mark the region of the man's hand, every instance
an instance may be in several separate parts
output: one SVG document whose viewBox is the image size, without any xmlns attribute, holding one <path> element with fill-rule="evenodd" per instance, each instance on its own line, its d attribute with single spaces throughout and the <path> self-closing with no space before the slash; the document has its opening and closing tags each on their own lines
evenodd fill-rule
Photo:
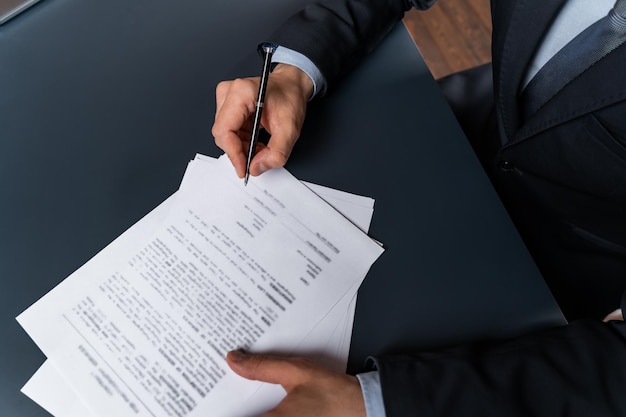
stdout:
<svg viewBox="0 0 626 417">
<path fill-rule="evenodd" d="M 299 136 L 305 118 L 307 103 L 313 91 L 313 84 L 310 78 L 298 68 L 285 64 L 278 64 L 269 76 L 261 122 L 261 124 L 270 135 L 268 145 L 259 144 L 250 167 L 251 175 L 255 176 L 273 168 L 282 167 L 286 162 Z M 252 124 L 260 81 L 258 77 L 224 81 L 218 84 L 216 91 L 216 114 L 212 132 L 216 144 L 228 155 L 240 178 L 245 175 L 247 152 L 251 136 Z"/>
<path fill-rule="evenodd" d="M 287 391 L 287 395 L 277 407 L 264 415 L 266 417 L 296 416 L 301 417 L 313 416 L 320 417 L 326 416 L 333 417 L 339 416 L 346 417 L 365 417 L 366 413 L 360 386 L 356 377 L 332 371 L 321 367 L 307 360 L 299 358 L 282 358 L 263 355 L 245 354 L 239 351 L 231 351 L 227 356 L 227 362 L 233 371 L 244 378 L 279 384 Z"/>
</svg>

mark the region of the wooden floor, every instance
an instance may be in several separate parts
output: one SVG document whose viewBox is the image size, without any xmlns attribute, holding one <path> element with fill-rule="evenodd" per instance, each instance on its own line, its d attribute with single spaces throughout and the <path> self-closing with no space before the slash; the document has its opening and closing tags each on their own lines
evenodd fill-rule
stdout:
<svg viewBox="0 0 626 417">
<path fill-rule="evenodd" d="M 490 0 L 438 0 L 432 8 L 426 11 L 420 11 L 413 9 L 406 13 L 404 20 L 406 26 L 430 70 L 436 79 L 455 72 L 491 61 L 491 25 Z"/>
</svg>

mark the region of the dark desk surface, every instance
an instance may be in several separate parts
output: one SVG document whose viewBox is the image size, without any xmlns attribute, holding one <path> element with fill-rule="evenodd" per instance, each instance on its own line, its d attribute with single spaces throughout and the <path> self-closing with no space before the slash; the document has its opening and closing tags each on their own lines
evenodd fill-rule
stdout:
<svg viewBox="0 0 626 417">
<path fill-rule="evenodd" d="M 191 1 L 178 4 L 163 0 L 138 1 L 110 0 L 99 2 L 47 0 L 0 27 L 0 329 L 0 416 L 42 416 L 46 414 L 18 391 L 45 358 L 13 319 L 176 189 L 188 161 L 197 151 L 218 157 L 210 132 L 214 111 L 214 89 L 218 80 L 257 74 L 261 65 L 255 51 L 257 42 L 289 14 L 302 6 L 306 0 L 275 0 L 270 9 L 263 2 Z M 563 323 L 561 315 L 404 28 L 399 26 L 341 88 L 311 106 L 303 134 L 287 168 L 299 178 L 375 198 L 377 203 L 370 233 L 388 248 L 374 266 L 360 291 L 349 368 L 358 372 L 366 355 L 402 348 L 435 346 L 483 337 L 511 336 L 530 328 Z"/>
</svg>

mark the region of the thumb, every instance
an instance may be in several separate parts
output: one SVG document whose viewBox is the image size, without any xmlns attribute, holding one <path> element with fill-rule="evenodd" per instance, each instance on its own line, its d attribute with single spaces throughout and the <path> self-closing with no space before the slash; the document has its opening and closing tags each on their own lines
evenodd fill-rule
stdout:
<svg viewBox="0 0 626 417">
<path fill-rule="evenodd" d="M 264 147 L 255 155 L 251 168 L 251 174 L 254 176 L 260 175 L 265 172 L 271 169 L 282 167 L 285 165 L 293 148 L 297 139 L 282 132 L 279 132 L 271 135 L 269 143 Z"/>
<path fill-rule="evenodd" d="M 288 386 L 292 384 L 297 377 L 298 373 L 298 367 L 287 358 L 281 358 L 265 355 L 248 354 L 238 350 L 228 352 L 226 359 L 229 366 L 235 373 L 244 378 Z"/>
</svg>

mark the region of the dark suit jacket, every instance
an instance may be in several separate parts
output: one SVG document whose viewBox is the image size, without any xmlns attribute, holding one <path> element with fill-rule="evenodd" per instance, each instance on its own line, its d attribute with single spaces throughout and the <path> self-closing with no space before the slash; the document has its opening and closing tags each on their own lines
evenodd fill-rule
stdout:
<svg viewBox="0 0 626 417">
<path fill-rule="evenodd" d="M 493 132 L 475 143 L 475 149 L 542 272 L 568 318 L 599 318 L 616 308 L 626 285 L 626 66 L 626 44 L 618 48 L 564 88 L 533 116 L 524 121 L 520 115 L 520 87 L 527 67 L 547 27 L 565 0 L 493 0 L 493 97 L 495 121 Z M 512 341 L 461 347 L 441 352 L 378 358 L 387 415 L 465 416 L 626 416 L 626 332 L 624 324 L 604 324 L 596 320 L 582 320 L 567 326 L 530 335 Z M 333 0 L 311 5 L 288 21 L 269 40 L 296 50 L 311 58 L 325 76 L 330 87 L 365 56 L 410 7 L 427 8 L 432 0 Z"/>
<path fill-rule="evenodd" d="M 626 283 L 626 117 L 626 78 L 622 76 L 626 71 L 626 44 L 618 48 L 570 83 L 533 116 L 526 120 L 521 120 L 518 96 L 525 69 L 544 31 L 564 0 L 543 0 L 534 2 L 514 1 L 491 1 L 494 23 L 493 46 L 494 82 L 500 144 L 494 155 L 486 155 L 487 166 L 500 194 L 567 317 L 601 317 L 616 305 Z"/>
</svg>

